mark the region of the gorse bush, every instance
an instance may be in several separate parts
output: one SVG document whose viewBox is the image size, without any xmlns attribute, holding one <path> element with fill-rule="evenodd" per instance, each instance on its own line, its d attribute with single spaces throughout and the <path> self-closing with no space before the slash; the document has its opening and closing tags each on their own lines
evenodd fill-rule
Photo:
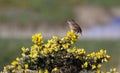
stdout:
<svg viewBox="0 0 120 73">
<path fill-rule="evenodd" d="M 29 48 L 22 47 L 22 53 L 20 58 L 18 57 L 9 65 L 5 66 L 2 72 L 0 73 L 79 73 L 83 72 L 102 73 L 119 73 L 117 72 L 116 72 L 116 68 L 111 69 L 109 72 L 105 72 L 100 70 L 100 69 L 102 66 L 102 64 L 108 62 L 110 60 L 110 56 L 106 54 L 106 50 L 101 49 L 99 52 L 93 52 L 87 55 L 85 49 L 81 48 L 79 48 L 72 46 L 78 39 L 78 35 L 72 30 L 71 30 L 62 38 L 58 38 L 57 36 L 53 36 L 51 40 L 47 40 L 49 41 L 46 43 L 44 43 L 44 40 L 41 33 L 33 35 L 32 37 L 32 41 L 34 44 Z"/>
</svg>

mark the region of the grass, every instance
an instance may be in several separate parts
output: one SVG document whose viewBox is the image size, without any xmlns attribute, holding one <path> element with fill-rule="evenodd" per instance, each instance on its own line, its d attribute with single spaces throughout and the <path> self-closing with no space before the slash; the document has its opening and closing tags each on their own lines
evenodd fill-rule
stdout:
<svg viewBox="0 0 120 73">
<path fill-rule="evenodd" d="M 119 43 L 120 45 L 120 40 L 81 40 L 77 41 L 74 45 L 76 45 L 76 46 L 81 48 L 85 48 L 85 49 L 87 52 L 88 53 L 95 51 L 99 51 L 101 49 L 106 49 L 108 53 L 111 57 L 111 61 L 105 64 L 103 68 L 104 69 L 112 68 L 113 67 L 117 67 L 120 62 L 119 63 L 120 59 L 120 52 L 119 54 L 120 50 L 120 46 Z M 10 64 L 12 60 L 13 61 L 16 57 L 20 57 L 21 55 L 20 56 L 21 52 L 21 47 L 26 46 L 24 47 L 29 47 L 33 44 L 32 43 L 30 39 L 0 39 L 0 55 L 1 53 L 0 58 L 0 70 L 2 70 L 3 66 L 6 65 Z"/>
</svg>

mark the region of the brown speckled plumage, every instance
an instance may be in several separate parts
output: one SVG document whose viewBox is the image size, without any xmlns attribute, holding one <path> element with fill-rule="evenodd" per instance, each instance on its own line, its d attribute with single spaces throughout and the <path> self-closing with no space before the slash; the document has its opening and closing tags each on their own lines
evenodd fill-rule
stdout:
<svg viewBox="0 0 120 73">
<path fill-rule="evenodd" d="M 78 34 L 80 33 L 81 34 L 82 33 L 82 29 L 81 28 L 73 19 L 69 19 L 68 21 L 67 19 L 67 22 L 71 30 L 72 29 L 73 30 Z"/>
</svg>

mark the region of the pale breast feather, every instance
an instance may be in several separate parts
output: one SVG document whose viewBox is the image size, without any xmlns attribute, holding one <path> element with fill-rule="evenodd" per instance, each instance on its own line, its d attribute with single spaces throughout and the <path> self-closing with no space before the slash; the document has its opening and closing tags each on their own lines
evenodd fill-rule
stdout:
<svg viewBox="0 0 120 73">
<path fill-rule="evenodd" d="M 73 25 L 70 23 L 69 26 L 71 29 L 74 29 Z"/>
</svg>

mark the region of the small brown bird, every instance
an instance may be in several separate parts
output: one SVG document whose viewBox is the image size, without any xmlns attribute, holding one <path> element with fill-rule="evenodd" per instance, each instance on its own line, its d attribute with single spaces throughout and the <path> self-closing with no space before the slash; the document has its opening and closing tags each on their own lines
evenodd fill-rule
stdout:
<svg viewBox="0 0 120 73">
<path fill-rule="evenodd" d="M 82 29 L 81 28 L 73 19 L 69 19 L 68 21 L 67 19 L 68 26 L 69 24 L 70 29 L 74 30 L 77 34 L 81 34 L 82 33 Z"/>
</svg>

